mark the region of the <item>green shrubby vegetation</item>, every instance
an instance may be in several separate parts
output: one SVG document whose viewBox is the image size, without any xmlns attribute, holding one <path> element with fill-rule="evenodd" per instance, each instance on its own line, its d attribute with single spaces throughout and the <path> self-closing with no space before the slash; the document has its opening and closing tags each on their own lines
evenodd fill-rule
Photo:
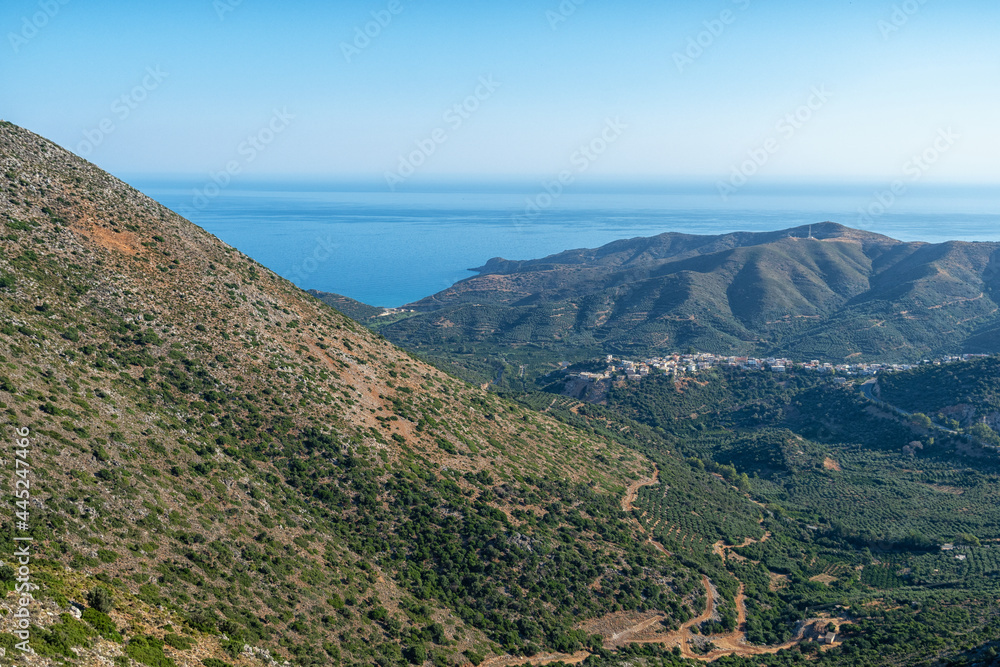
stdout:
<svg viewBox="0 0 1000 667">
<path fill-rule="evenodd" d="M 114 663 L 168 666 L 200 659 L 206 667 L 242 663 L 245 644 L 297 665 L 391 666 L 481 664 L 494 655 L 589 651 L 589 665 L 681 664 L 676 652 L 651 644 L 612 650 L 579 623 L 613 614 L 657 613 L 665 630 L 677 627 L 705 609 L 704 575 L 719 591 L 717 615 L 696 628 L 703 636 L 737 629 L 737 593 L 746 592 L 748 640 L 771 644 L 789 640 L 800 621 L 821 614 L 846 618 L 843 647 L 821 652 L 809 641 L 780 654 L 720 660 L 721 665 L 852 664 L 916 664 L 989 649 L 997 640 L 997 466 L 986 429 L 963 423 L 956 436 L 890 413 L 814 376 L 715 373 L 679 386 L 661 377 L 614 388 L 603 407 L 528 389 L 550 361 L 583 361 L 614 339 L 594 336 L 592 325 L 608 303 L 600 297 L 580 299 L 572 313 L 555 301 L 456 308 L 453 332 L 405 316 L 383 328 L 412 336 L 414 354 L 441 354 L 437 344 L 450 346 L 469 379 L 484 375 L 508 394 L 486 393 L 436 372 L 105 175 L 22 132 L 0 128 L 2 147 L 27 165 L 0 177 L 0 407 L 6 427 L 30 426 L 36 503 L 30 506 L 40 599 L 61 609 L 33 630 L 32 647 L 49 662 L 83 662 L 76 654 L 109 640 L 123 653 Z M 718 346 L 743 345 L 741 314 L 694 324 L 690 302 L 668 326 L 649 321 L 629 330 L 640 348 L 664 336 Z M 716 296 L 701 279 L 685 287 L 666 280 L 622 300 L 623 313 L 636 312 L 676 293 L 709 305 Z M 624 489 L 656 464 L 658 479 L 639 490 L 631 513 L 621 510 Z M 499 325 L 505 346 L 464 329 Z M 0 537 L 3 553 L 14 552 L 9 516 Z M 65 613 L 71 600 L 87 600 L 80 621 Z M 912 407 L 934 419 L 952 403 Z M 562 336 L 559 345 L 535 345 L 539 334 Z M 9 591 L 17 576 L 6 566 L 0 580 Z M 0 645 L 12 653 L 14 636 L 0 633 Z"/>
<path fill-rule="evenodd" d="M 879 410 L 849 387 L 838 387 L 817 376 L 792 373 L 785 376 L 717 370 L 679 384 L 663 376 L 617 386 L 609 393 L 607 406 L 581 406 L 572 400 L 534 401 L 561 410 L 572 406 L 579 415 L 563 415 L 569 421 L 588 418 L 626 436 L 661 465 L 660 485 L 640 490 L 636 513 L 664 545 L 710 576 L 725 596 L 732 597 L 737 579 L 745 585 L 748 612 L 747 639 L 758 644 L 787 642 L 799 620 L 840 609 L 854 618 L 854 625 L 841 627 L 846 640 L 842 650 L 818 654 L 829 664 L 883 664 L 887 656 L 929 656 L 951 647 L 958 652 L 995 639 L 1000 627 L 992 618 L 1000 590 L 992 573 L 1000 563 L 1000 550 L 983 540 L 1000 540 L 994 518 L 1000 484 L 1000 461 L 996 455 L 980 456 L 962 436 L 928 435 L 923 425 Z M 744 537 L 758 541 L 734 550 L 745 560 L 729 560 L 723 569 L 704 535 L 738 545 Z M 797 650 L 771 657 L 732 659 L 731 664 L 793 665 L 796 652 L 813 650 L 803 644 Z M 696 491 L 684 485 L 685 468 L 697 480 L 702 472 L 714 474 L 718 487 L 700 481 Z M 720 632 L 731 627 L 724 608 L 721 622 L 707 629 Z M 623 664 L 621 655 L 596 664 Z M 941 551 L 946 542 L 956 544 L 955 551 Z M 905 388 L 904 374 L 891 377 Z M 978 599 L 973 608 L 960 601 Z M 760 503 L 753 506 L 741 491 Z M 905 611 L 889 611 L 902 603 Z"/>
<path fill-rule="evenodd" d="M 909 362 L 919 358 L 997 349 L 997 308 L 991 265 L 996 243 L 926 244 L 920 247 L 832 223 L 781 231 L 704 236 L 671 234 L 617 241 L 598 249 L 569 251 L 530 261 L 491 260 L 477 275 L 412 305 L 419 312 L 380 318 L 355 302 L 346 307 L 353 315 L 389 339 L 477 382 L 491 381 L 507 389 L 527 390 L 536 377 L 563 361 L 575 362 L 610 354 L 637 358 L 695 349 L 727 355 L 781 356 L 837 362 L 869 360 Z M 962 275 L 962 280 L 942 280 L 943 275 Z M 318 294 L 340 304 L 343 297 Z"/>
</svg>

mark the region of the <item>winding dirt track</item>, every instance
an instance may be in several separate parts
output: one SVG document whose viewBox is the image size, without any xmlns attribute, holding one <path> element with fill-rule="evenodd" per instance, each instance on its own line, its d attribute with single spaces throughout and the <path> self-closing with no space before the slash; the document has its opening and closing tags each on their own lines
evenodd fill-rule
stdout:
<svg viewBox="0 0 1000 667">
<path fill-rule="evenodd" d="M 644 478 L 637 481 L 632 484 L 627 488 L 626 493 L 622 500 L 622 510 L 626 512 L 630 512 L 634 509 L 633 505 L 637 498 L 639 490 L 646 486 L 651 486 L 658 483 L 659 472 L 658 467 L 654 466 L 654 471 L 652 476 L 648 478 Z"/>
<path fill-rule="evenodd" d="M 727 634 L 706 636 L 715 647 L 708 653 L 698 654 L 692 649 L 693 628 L 713 618 L 716 611 L 715 590 L 707 576 L 703 575 L 702 582 L 706 592 L 706 608 L 700 615 L 683 623 L 678 630 L 664 633 L 649 630 L 667 617 L 662 614 L 648 615 L 629 626 L 615 632 L 603 631 L 605 648 L 613 649 L 630 643 L 645 644 L 653 643 L 679 647 L 684 658 L 710 662 L 725 656 L 750 656 L 770 654 L 793 647 L 803 641 L 808 631 L 817 623 L 835 622 L 839 625 L 851 622 L 846 619 L 814 618 L 801 622 L 793 639 L 780 645 L 758 646 L 747 644 L 745 626 L 747 618 L 745 584 L 741 581 L 735 600 L 737 612 L 737 629 Z M 484 661 L 480 667 L 512 667 L 516 665 L 547 665 L 561 661 L 567 664 L 579 664 L 592 654 L 585 650 L 571 655 L 550 653 L 529 658 L 502 656 Z M 655 467 L 653 476 L 639 480 L 628 487 L 622 501 L 622 511 L 632 512 L 640 488 L 658 483 L 659 470 Z M 720 541 L 713 544 L 712 551 L 724 560 L 728 560 L 729 551 L 767 540 L 772 536 L 767 531 L 760 540 L 746 537 L 742 544 L 729 546 Z M 647 536 L 647 542 L 666 555 L 671 555 L 636 519 L 635 521 Z M 595 627 L 602 622 L 598 620 L 587 624 Z"/>
</svg>

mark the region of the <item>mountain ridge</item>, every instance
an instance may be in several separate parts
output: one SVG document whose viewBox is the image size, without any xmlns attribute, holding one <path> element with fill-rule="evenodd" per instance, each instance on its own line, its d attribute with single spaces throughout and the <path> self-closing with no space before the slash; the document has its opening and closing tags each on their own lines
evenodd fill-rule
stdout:
<svg viewBox="0 0 1000 667">
<path fill-rule="evenodd" d="M 470 278 L 406 306 L 418 315 L 379 326 L 379 332 L 406 348 L 453 359 L 463 348 L 489 352 L 514 349 L 513 358 L 550 362 L 582 348 L 592 357 L 603 353 L 649 355 L 692 348 L 722 354 L 789 355 L 804 358 L 912 361 L 929 355 L 1000 350 L 1000 339 L 993 334 L 999 324 L 1000 244 L 991 242 L 907 242 L 829 222 L 770 232 L 740 232 L 705 236 L 671 233 L 616 241 L 595 249 L 573 249 L 535 260 L 491 259 Z"/>
<path fill-rule="evenodd" d="M 562 259 L 562 264 L 575 255 L 581 263 L 587 258 L 606 257 L 620 250 L 635 252 L 631 245 L 638 242 L 652 248 L 667 242 L 666 251 L 672 250 L 675 241 L 681 246 L 680 252 L 702 250 L 699 254 L 745 245 L 753 245 L 786 238 L 825 240 L 834 239 L 873 243 L 898 244 L 902 242 L 883 235 L 850 228 L 834 222 L 827 221 L 813 225 L 806 225 L 770 232 L 735 232 L 713 235 L 700 235 L 672 232 L 667 232 L 650 237 L 636 237 L 614 241 L 596 249 L 572 249 L 534 260 L 508 260 L 501 257 L 491 258 L 484 266 L 468 270 L 482 273 L 509 273 L 511 267 L 515 270 L 534 264 L 543 264 Z M 670 257 L 679 253 L 655 255 L 652 259 Z"/>
</svg>

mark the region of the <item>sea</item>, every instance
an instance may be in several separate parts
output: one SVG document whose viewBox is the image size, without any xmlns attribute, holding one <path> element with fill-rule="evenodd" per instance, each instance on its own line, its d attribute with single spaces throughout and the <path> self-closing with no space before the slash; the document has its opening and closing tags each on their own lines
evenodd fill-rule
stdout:
<svg viewBox="0 0 1000 667">
<path fill-rule="evenodd" d="M 514 260 L 539 258 L 569 249 L 598 247 L 615 240 L 675 232 L 716 235 L 734 231 L 770 231 L 830 221 L 908 241 L 1000 241 L 1000 188 L 991 186 L 947 186 L 912 188 L 897 196 L 884 184 L 856 184 L 848 186 L 791 185 L 763 187 L 725 199 L 713 188 L 700 185 L 616 185 L 552 194 L 538 185 L 439 185 L 424 191 L 391 192 L 362 185 L 305 182 L 252 182 L 220 188 L 198 178 L 137 178 L 128 179 L 137 188 L 304 289 L 334 292 L 376 306 L 396 308 L 437 292 L 475 274 L 469 271 L 496 256 Z"/>
</svg>

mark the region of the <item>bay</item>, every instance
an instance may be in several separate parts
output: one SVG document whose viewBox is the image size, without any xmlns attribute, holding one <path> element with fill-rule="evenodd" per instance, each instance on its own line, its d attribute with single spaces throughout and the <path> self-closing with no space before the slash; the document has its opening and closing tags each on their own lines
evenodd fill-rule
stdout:
<svg viewBox="0 0 1000 667">
<path fill-rule="evenodd" d="M 130 179 L 136 187 L 304 289 L 334 292 L 377 306 L 398 307 L 447 288 L 493 257 L 532 259 L 574 248 L 596 247 L 615 240 L 670 232 L 717 234 L 740 230 L 767 231 L 831 221 L 908 241 L 1000 241 L 1000 199 L 996 188 L 955 186 L 912 191 L 882 209 L 877 184 L 836 187 L 788 186 L 762 189 L 723 201 L 712 189 L 678 185 L 670 188 L 609 188 L 603 192 L 568 192 L 549 198 L 543 189 L 524 187 L 443 188 L 434 191 L 394 193 L 303 182 L 257 183 L 221 189 L 215 197 L 198 199 L 194 193 L 205 189 L 197 180 L 138 179 Z"/>
</svg>

